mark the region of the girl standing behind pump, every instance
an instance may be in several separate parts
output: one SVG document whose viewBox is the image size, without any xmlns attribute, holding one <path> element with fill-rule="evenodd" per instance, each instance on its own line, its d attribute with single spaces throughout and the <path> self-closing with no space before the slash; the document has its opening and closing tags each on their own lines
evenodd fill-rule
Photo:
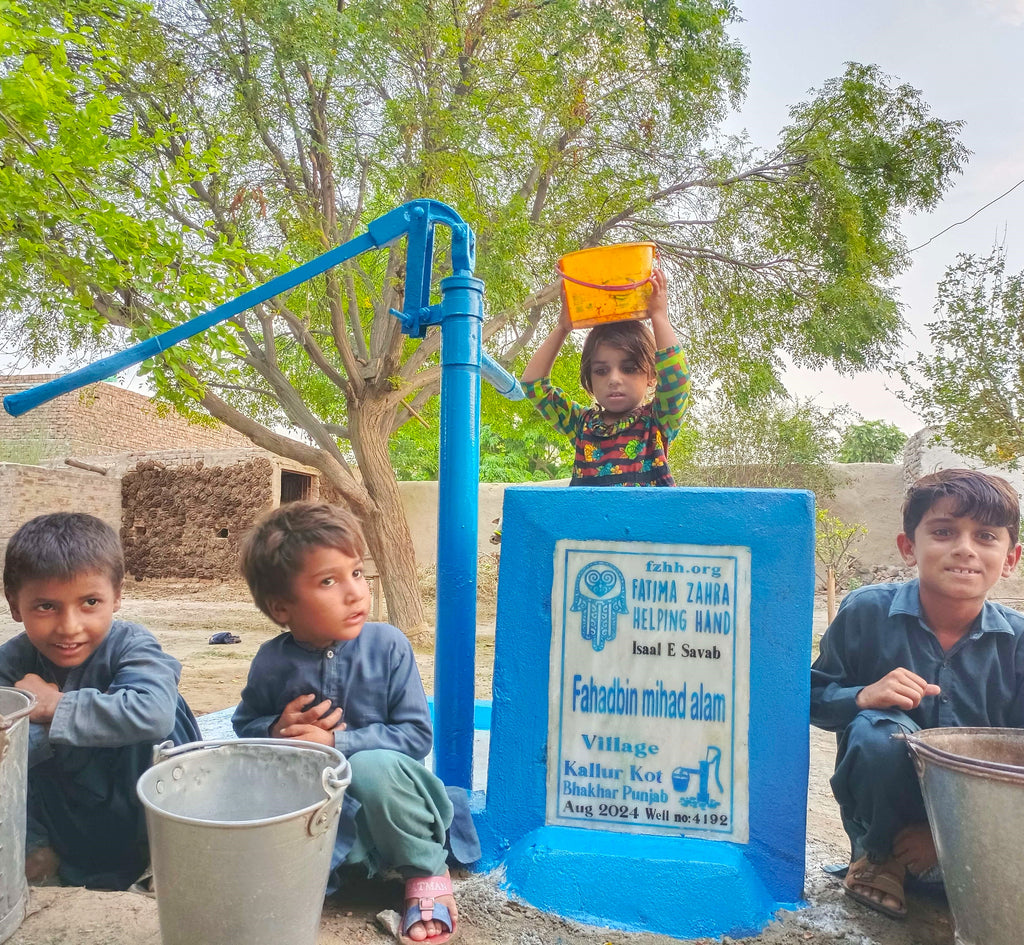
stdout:
<svg viewBox="0 0 1024 945">
<path fill-rule="evenodd" d="M 522 385 L 525 395 L 555 429 L 575 439 L 575 457 L 571 485 L 674 486 L 668 465 L 667 449 L 680 427 L 689 402 L 690 378 L 684 354 L 668 318 L 667 281 L 663 270 L 655 269 L 650 276 L 653 288 L 646 311 L 654 333 L 641 322 L 632 320 L 607 323 L 592 328 L 583 346 L 580 375 L 584 388 L 594 396 L 595 406 L 586 407 L 573 401 L 550 382 L 550 373 L 558 353 L 572 329 L 563 286 L 562 306 L 557 326 L 536 351 L 523 372 Z M 647 401 L 653 387 L 653 399 Z"/>
</svg>

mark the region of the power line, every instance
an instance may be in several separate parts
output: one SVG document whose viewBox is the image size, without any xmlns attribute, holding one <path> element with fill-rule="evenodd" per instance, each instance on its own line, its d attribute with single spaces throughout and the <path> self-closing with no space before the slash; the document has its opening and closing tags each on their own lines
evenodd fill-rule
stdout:
<svg viewBox="0 0 1024 945">
<path fill-rule="evenodd" d="M 907 253 L 912 253 L 928 245 L 933 241 L 955 227 L 968 222 L 980 213 L 1000 200 L 1008 195 L 1018 187 L 1024 184 L 1024 179 L 1021 179 L 1007 190 L 981 207 L 965 219 L 951 224 L 925 242 L 908 250 Z"/>
</svg>

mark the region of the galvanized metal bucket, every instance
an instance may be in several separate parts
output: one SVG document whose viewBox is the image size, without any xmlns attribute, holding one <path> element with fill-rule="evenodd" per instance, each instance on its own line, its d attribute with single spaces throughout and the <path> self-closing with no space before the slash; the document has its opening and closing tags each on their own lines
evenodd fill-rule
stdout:
<svg viewBox="0 0 1024 945">
<path fill-rule="evenodd" d="M 20 925 L 27 909 L 28 889 L 25 872 L 26 803 L 29 715 L 36 702 L 32 694 L 8 687 L 0 687 L 0 942 L 6 941 Z"/>
<path fill-rule="evenodd" d="M 168 743 L 156 749 L 154 764 L 138 781 L 138 795 L 145 806 L 160 926 L 163 945 L 282 945 L 315 945 L 342 800 L 351 778 L 349 762 L 336 749 L 311 743 L 277 739 L 246 739 L 191 743 L 175 748 Z"/>
<path fill-rule="evenodd" d="M 1016 728 L 932 728 L 905 736 L 920 782 L 956 929 L 956 945 L 1019 945 L 1024 934 L 1024 888 L 1019 871 L 1024 840 L 1024 730 Z"/>
</svg>

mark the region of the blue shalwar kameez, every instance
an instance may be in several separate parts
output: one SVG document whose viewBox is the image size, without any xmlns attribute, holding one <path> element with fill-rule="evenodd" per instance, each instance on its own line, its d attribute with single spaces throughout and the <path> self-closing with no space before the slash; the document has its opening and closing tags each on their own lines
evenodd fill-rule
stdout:
<svg viewBox="0 0 1024 945">
<path fill-rule="evenodd" d="M 890 856 L 893 838 L 904 826 L 927 821 L 917 776 L 904 743 L 890 736 L 936 727 L 965 726 L 1024 727 L 1024 614 L 987 600 L 969 631 L 946 652 L 928 626 L 921 607 L 918 580 L 900 584 L 880 584 L 859 588 L 847 595 L 821 641 L 820 654 L 811 669 L 811 723 L 837 734 L 837 763 L 831 783 L 856 860 L 865 854 L 876 863 Z M 925 697 L 917 707 L 908 711 L 859 709 L 855 701 L 860 690 L 902 666 L 941 688 L 940 695 Z"/>
<path fill-rule="evenodd" d="M 340 706 L 346 729 L 335 731 L 335 747 L 347 757 L 352 767 L 352 782 L 344 799 L 328 892 L 337 888 L 336 868 L 344 863 L 365 865 L 371 875 L 392 868 L 405 878 L 442 875 L 446 868 L 446 840 L 456 861 L 469 864 L 481 856 L 464 788 L 447 788 L 421 763 L 432 747 L 432 729 L 426 697 L 410 642 L 400 630 L 386 623 L 366 623 L 358 637 L 320 649 L 303 644 L 286 631 L 262 645 L 253 660 L 245 690 L 231 721 L 238 737 L 266 737 L 286 705 L 299 696 L 312 693 L 316 701 L 331 700 L 332 710 Z"/>
<path fill-rule="evenodd" d="M 143 807 L 136 794 L 136 781 L 152 761 L 153 746 L 168 739 L 179 745 L 201 738 L 195 719 L 177 688 L 181 668 L 178 661 L 163 651 L 153 634 L 141 625 L 116 619 L 104 639 L 85 662 L 64 672 L 38 652 L 23 632 L 0 646 L 0 685 L 9 686 L 31 673 L 59 686 L 62 694 L 50 724 L 30 724 L 26 849 L 51 846 L 60 859 L 59 877 L 67 884 L 124 890 L 144 872 L 149 860 Z"/>
</svg>

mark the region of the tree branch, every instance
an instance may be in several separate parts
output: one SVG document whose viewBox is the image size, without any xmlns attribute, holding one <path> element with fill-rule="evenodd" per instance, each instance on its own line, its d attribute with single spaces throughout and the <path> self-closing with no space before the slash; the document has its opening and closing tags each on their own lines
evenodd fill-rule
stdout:
<svg viewBox="0 0 1024 945">
<path fill-rule="evenodd" d="M 366 490 L 352 475 L 347 465 L 343 465 L 344 475 L 339 475 L 331 459 L 323 451 L 272 431 L 236 410 L 206 388 L 199 402 L 214 417 L 249 438 L 255 445 L 275 454 L 318 469 L 341 487 L 346 500 L 357 514 L 364 516 L 370 514 L 373 508 L 373 502 Z"/>
</svg>

